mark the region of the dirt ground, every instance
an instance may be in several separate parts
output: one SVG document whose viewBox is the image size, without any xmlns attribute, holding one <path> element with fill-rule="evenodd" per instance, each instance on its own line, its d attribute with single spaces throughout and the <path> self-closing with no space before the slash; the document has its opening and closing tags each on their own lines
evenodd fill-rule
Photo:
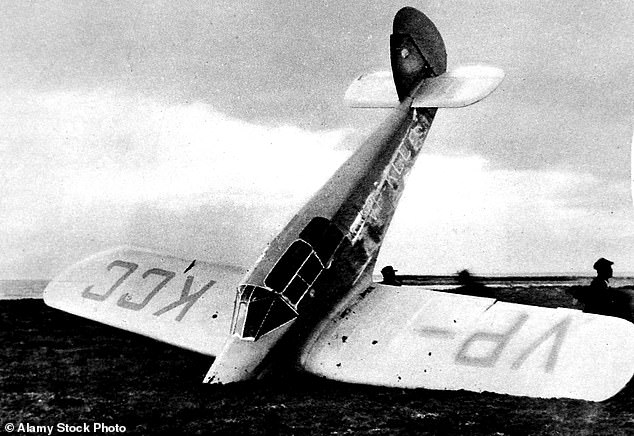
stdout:
<svg viewBox="0 0 634 436">
<path fill-rule="evenodd" d="M 282 378 L 223 387 L 202 385 L 200 381 L 211 363 L 211 359 L 47 308 L 41 300 L 0 301 L 0 333 L 3 345 L 0 366 L 0 425 L 24 423 L 43 425 L 95 423 L 126 426 L 126 434 L 334 434 L 484 434 L 488 435 L 555 434 L 634 434 L 633 384 L 613 398 L 601 404 L 574 400 L 541 400 L 493 394 L 376 388 L 325 381 L 311 376 L 292 374 Z"/>
</svg>

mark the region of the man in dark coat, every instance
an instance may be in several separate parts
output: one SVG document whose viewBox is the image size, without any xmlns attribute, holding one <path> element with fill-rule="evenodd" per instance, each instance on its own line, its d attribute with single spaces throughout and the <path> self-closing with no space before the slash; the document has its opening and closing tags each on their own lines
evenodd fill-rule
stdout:
<svg viewBox="0 0 634 436">
<path fill-rule="evenodd" d="M 382 268 L 381 273 L 383 276 L 383 280 L 381 284 L 396 286 L 401 286 L 401 282 L 396 278 L 396 271 L 391 265 L 385 266 L 387 267 Z"/>
<path fill-rule="evenodd" d="M 628 293 L 623 291 L 617 290 L 609 287 L 609 279 L 613 277 L 612 262 L 604 258 L 599 258 L 592 267 L 597 271 L 597 276 L 592 280 L 591 284 L 576 296 L 584 305 L 583 312 L 619 317 L 632 321 L 631 309 L 630 307 L 631 299 Z"/>
</svg>

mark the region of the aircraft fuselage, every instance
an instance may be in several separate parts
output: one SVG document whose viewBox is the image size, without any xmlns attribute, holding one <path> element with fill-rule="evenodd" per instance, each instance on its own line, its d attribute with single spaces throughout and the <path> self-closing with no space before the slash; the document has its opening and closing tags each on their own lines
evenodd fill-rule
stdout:
<svg viewBox="0 0 634 436">
<path fill-rule="evenodd" d="M 403 190 L 405 181 L 422 147 L 436 112 L 435 108 L 410 109 L 412 98 L 406 98 L 364 142 L 270 244 L 258 262 L 239 287 L 232 325 L 232 340 L 214 363 L 205 380 L 226 383 L 255 376 L 262 367 L 264 356 L 270 357 L 276 353 L 269 353 L 288 331 L 287 339 L 279 343 L 298 345 L 318 322 L 330 313 L 337 304 L 353 291 L 358 283 L 371 275 L 380 248 Z"/>
</svg>

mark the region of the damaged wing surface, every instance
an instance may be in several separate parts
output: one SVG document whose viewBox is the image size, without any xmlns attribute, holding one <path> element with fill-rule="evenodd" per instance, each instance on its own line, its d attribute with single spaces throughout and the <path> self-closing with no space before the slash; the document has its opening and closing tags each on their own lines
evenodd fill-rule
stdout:
<svg viewBox="0 0 634 436">
<path fill-rule="evenodd" d="M 374 284 L 358 295 L 352 305 L 323 323 L 304 348 L 300 360 L 305 370 L 321 376 L 347 382 L 395 387 L 482 391 L 537 397 L 564 397 L 600 401 L 613 396 L 625 386 L 634 373 L 634 325 L 622 319 L 585 313 L 576 310 L 560 308 L 556 309 L 499 302 L 493 299 L 446 293 L 408 286 L 395 287 Z"/>
</svg>

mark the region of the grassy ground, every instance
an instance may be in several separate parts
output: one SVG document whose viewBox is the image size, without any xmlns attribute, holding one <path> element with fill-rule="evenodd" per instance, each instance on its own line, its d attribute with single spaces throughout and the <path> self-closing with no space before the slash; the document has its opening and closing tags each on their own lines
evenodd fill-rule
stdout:
<svg viewBox="0 0 634 436">
<path fill-rule="evenodd" d="M 525 434 L 634 434 L 634 389 L 631 385 L 611 400 L 601 403 L 567 400 L 544 400 L 512 397 L 503 395 L 375 388 L 324 381 L 310 376 L 290 374 L 283 378 L 223 387 L 203 385 L 199 383 L 211 362 L 209 358 L 181 350 L 48 308 L 39 300 L 0 301 L 0 334 L 3 344 L 0 363 L 0 426 L 10 422 L 38 425 L 75 424 L 100 422 L 125 426 L 128 434 L 481 434 L 496 435 Z"/>
</svg>

